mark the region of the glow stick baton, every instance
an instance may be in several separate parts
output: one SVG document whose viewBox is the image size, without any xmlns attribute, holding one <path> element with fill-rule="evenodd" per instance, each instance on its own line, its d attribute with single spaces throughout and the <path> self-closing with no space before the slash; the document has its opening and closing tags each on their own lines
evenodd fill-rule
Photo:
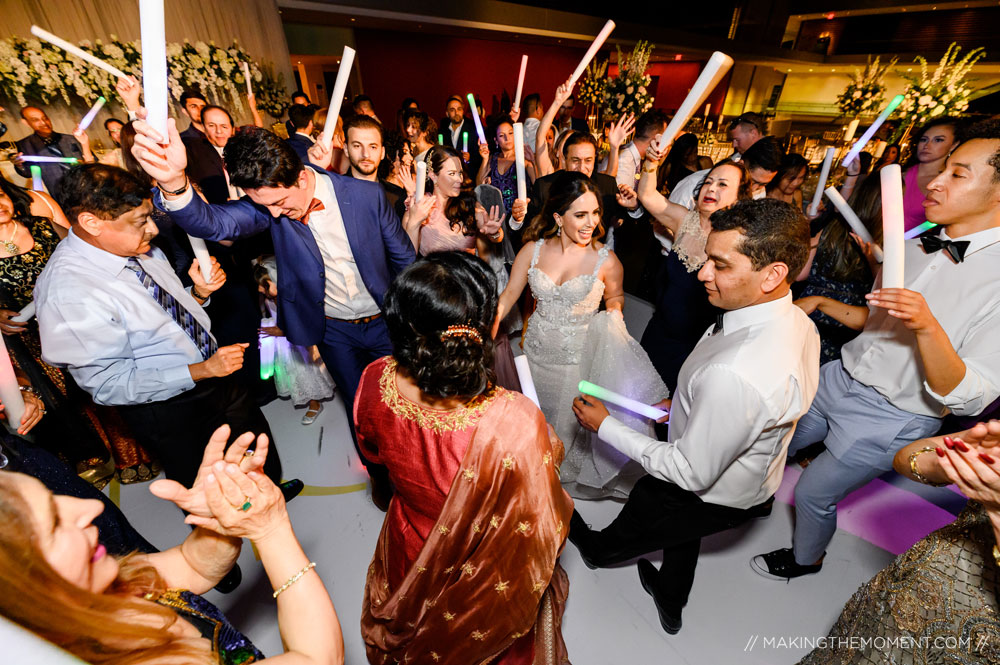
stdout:
<svg viewBox="0 0 1000 665">
<path fill-rule="evenodd" d="M 29 168 L 32 179 L 32 189 L 35 191 L 44 191 L 44 185 L 41 173 L 41 168 L 36 165 L 31 165 Z"/>
<path fill-rule="evenodd" d="M 711 56 L 685 99 L 662 134 L 657 147 L 660 152 L 671 144 L 676 137 L 683 129 L 695 111 L 733 65 L 733 59 L 729 56 L 717 51 Z"/>
<path fill-rule="evenodd" d="M 140 18 L 140 33 L 142 54 L 143 94 L 147 117 L 146 122 L 166 141 L 168 137 L 167 127 L 168 109 L 168 81 L 163 0 L 139 0 Z"/>
<path fill-rule="evenodd" d="M 248 62 L 245 61 L 241 63 L 245 79 L 247 90 L 247 94 L 248 96 L 253 94 L 252 87 L 252 79 L 250 71 L 250 67 Z"/>
<path fill-rule="evenodd" d="M 60 48 L 77 57 L 97 67 L 102 69 L 117 78 L 129 78 L 125 73 L 74 45 L 35 25 L 31 25 L 30 32 L 40 39 Z"/>
<path fill-rule="evenodd" d="M 444 139 L 443 134 L 439 133 L 437 136 L 439 145 L 443 145 L 444 143 Z"/>
<path fill-rule="evenodd" d="M 25 407 L 23 398 L 5 343 L 0 334 L 0 396 L 7 419 L 7 423 L 11 430 L 16 431 L 19 427 L 25 411 Z"/>
<path fill-rule="evenodd" d="M 578 385 L 578 389 L 581 393 L 592 396 L 651 419 L 656 420 L 669 415 L 668 412 L 632 399 L 582 379 Z"/>
<path fill-rule="evenodd" d="M 77 128 L 82 131 L 87 129 L 90 126 L 97 114 L 107 101 L 103 96 L 100 96 L 96 103 L 93 106 L 81 120 Z"/>
<path fill-rule="evenodd" d="M 937 224 L 927 221 L 926 221 L 920 225 L 909 230 L 904 233 L 904 239 L 911 239 L 918 236 L 927 231 L 937 226 Z"/>
<path fill-rule="evenodd" d="M 901 167 L 897 164 L 884 166 L 880 171 L 882 204 L 884 257 L 882 273 L 882 288 L 904 288 L 904 215 Z"/>
<path fill-rule="evenodd" d="M 345 46 L 343 52 L 335 84 L 330 99 L 326 123 L 320 141 L 329 149 L 332 145 L 332 140 L 347 86 L 356 51 L 350 47 Z"/>
<path fill-rule="evenodd" d="M 517 183 L 517 199 L 527 199 L 526 186 L 525 161 L 524 146 L 523 123 L 514 123 L 513 130 L 515 157 L 515 163 Z"/>
<path fill-rule="evenodd" d="M 871 125 L 852 147 L 843 160 L 841 165 L 846 166 L 855 159 L 864 147 L 892 112 L 902 103 L 904 96 L 901 94 L 894 97 Z"/>
<path fill-rule="evenodd" d="M 35 316 L 35 312 L 36 310 L 34 301 L 30 301 L 25 307 L 21 309 L 19 313 L 10 320 L 18 322 L 26 322 Z"/>
<path fill-rule="evenodd" d="M 468 152 L 468 132 L 464 131 L 462 132 L 463 142 L 463 152 Z"/>
<path fill-rule="evenodd" d="M 816 216 L 829 175 L 836 150 L 832 147 L 827 148 L 816 189 L 811 203 L 808 210 L 811 216 Z"/>
<path fill-rule="evenodd" d="M 211 281 L 211 274 L 212 270 L 211 259 L 205 242 L 203 239 L 188 235 L 189 240 L 196 258 L 199 263 L 199 269 L 206 284 Z"/>
<path fill-rule="evenodd" d="M 883 155 L 887 147 L 887 142 L 882 140 L 877 140 L 874 155 L 874 157 L 876 160 L 880 159 Z"/>
<path fill-rule="evenodd" d="M 522 55 L 519 76 L 513 107 L 515 109 L 520 109 L 520 105 L 528 57 L 526 54 Z"/>
<path fill-rule="evenodd" d="M 54 157 L 34 155 L 23 155 L 21 159 L 26 162 L 49 163 L 61 163 L 74 164 L 79 162 L 78 158 L 66 157 Z"/>
<path fill-rule="evenodd" d="M 467 98 L 469 102 L 472 115 L 480 143 L 485 143 L 486 139 L 481 120 L 479 116 L 478 110 L 473 93 L 468 93 Z"/>
<path fill-rule="evenodd" d="M 514 356 L 514 362 L 521 388 L 521 393 L 531 400 L 534 404 L 540 408 L 540 404 L 531 374 L 527 356 L 526 355 Z"/>
<path fill-rule="evenodd" d="M 275 355 L 276 351 L 275 347 L 276 339 L 269 335 L 265 335 L 260 338 L 260 378 L 265 381 L 273 376 L 275 367 L 274 366 Z"/>
<path fill-rule="evenodd" d="M 853 139 L 855 135 L 860 122 L 860 118 L 854 118 L 848 126 L 845 133 L 844 139 L 843 139 L 845 143 L 849 142 Z"/>
<path fill-rule="evenodd" d="M 874 243 L 871 235 L 853 210 L 834 186 L 826 188 L 825 193 L 854 232 L 860 237 L 863 242 L 872 243 L 872 252 L 877 262 L 881 263 L 885 260 L 881 247 Z"/>
<path fill-rule="evenodd" d="M 615 22 L 609 19 L 594 40 L 584 56 L 571 76 L 569 82 L 570 88 L 572 88 L 601 48 L 608 37 L 615 27 Z"/>
<path fill-rule="evenodd" d="M 425 161 L 418 161 L 416 165 L 416 176 L 414 202 L 418 202 L 424 197 L 426 182 L 426 175 L 427 165 Z"/>
</svg>

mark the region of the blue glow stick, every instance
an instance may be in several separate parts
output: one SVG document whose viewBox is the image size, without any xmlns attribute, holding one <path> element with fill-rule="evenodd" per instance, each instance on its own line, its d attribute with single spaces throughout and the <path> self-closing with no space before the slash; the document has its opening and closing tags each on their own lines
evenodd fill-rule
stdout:
<svg viewBox="0 0 1000 665">
<path fill-rule="evenodd" d="M 852 162 L 857 157 L 868 142 L 885 121 L 892 112 L 902 103 L 904 96 L 901 94 L 894 97 L 880 114 L 874 122 L 855 143 L 847 154 L 842 162 L 842 166 L 846 166 Z"/>
<path fill-rule="evenodd" d="M 587 381 L 583 380 L 578 384 L 578 389 L 582 394 L 590 395 L 648 418 L 655 420 L 668 416 L 668 412 L 630 398 Z"/>
<path fill-rule="evenodd" d="M 24 155 L 20 158 L 25 162 L 48 163 L 63 163 L 74 164 L 79 162 L 78 158 L 54 157 L 34 155 Z"/>
<path fill-rule="evenodd" d="M 928 221 L 925 221 L 924 223 L 905 232 L 903 237 L 906 239 L 912 239 L 937 226 L 936 224 Z"/>
</svg>

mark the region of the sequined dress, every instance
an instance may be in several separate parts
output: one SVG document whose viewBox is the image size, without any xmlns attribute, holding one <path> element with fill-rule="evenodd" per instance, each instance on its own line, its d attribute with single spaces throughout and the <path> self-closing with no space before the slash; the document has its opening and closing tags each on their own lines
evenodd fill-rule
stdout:
<svg viewBox="0 0 1000 665">
<path fill-rule="evenodd" d="M 800 661 L 799 665 L 926 665 L 935 664 L 964 665 L 1000 663 L 1000 620 L 997 596 L 1000 574 L 991 551 L 996 542 L 987 513 L 980 504 L 971 501 L 954 522 L 930 534 L 901 555 L 856 592 L 847 603 L 828 636 L 826 648 L 817 648 Z"/>
</svg>

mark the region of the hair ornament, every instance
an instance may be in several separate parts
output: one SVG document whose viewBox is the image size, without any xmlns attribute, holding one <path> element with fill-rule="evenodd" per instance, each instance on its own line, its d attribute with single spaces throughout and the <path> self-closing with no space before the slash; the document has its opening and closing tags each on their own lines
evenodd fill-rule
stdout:
<svg viewBox="0 0 1000 665">
<path fill-rule="evenodd" d="M 442 332 L 440 336 L 442 340 L 456 336 L 463 337 L 469 337 L 473 339 L 478 343 L 482 344 L 482 337 L 479 331 L 467 325 L 451 325 Z"/>
</svg>

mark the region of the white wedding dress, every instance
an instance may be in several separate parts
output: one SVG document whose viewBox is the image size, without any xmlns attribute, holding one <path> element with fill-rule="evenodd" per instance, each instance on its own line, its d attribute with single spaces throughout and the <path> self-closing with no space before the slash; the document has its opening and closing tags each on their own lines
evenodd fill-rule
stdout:
<svg viewBox="0 0 1000 665">
<path fill-rule="evenodd" d="M 599 250 L 599 257 L 592 273 L 577 276 L 559 285 L 536 266 L 543 240 L 536 241 L 528 275 L 528 283 L 537 302 L 536 310 L 529 319 L 523 344 L 543 413 L 565 445 L 566 453 L 560 472 L 561 480 L 572 497 L 587 499 L 610 497 L 625 498 L 635 481 L 645 473 L 640 465 L 580 427 L 572 410 L 572 400 L 579 395 L 578 383 L 584 379 L 643 402 L 654 403 L 669 396 L 665 386 L 643 350 L 628 334 L 619 312 L 598 312 L 606 285 L 596 277 L 609 252 L 607 245 Z M 638 431 L 654 436 L 652 422 L 608 404 L 613 415 Z"/>
</svg>

